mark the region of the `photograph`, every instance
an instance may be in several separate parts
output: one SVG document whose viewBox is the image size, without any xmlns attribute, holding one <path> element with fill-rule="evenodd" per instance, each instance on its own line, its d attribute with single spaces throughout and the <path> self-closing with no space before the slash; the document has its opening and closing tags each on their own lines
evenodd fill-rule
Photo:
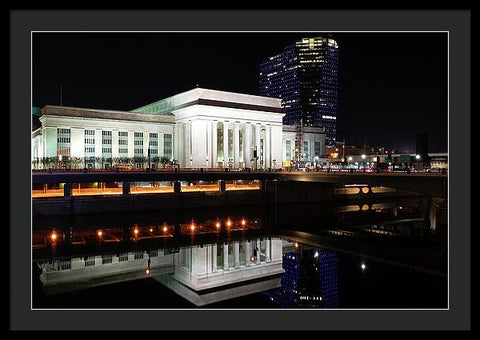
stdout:
<svg viewBox="0 0 480 340">
<path fill-rule="evenodd" d="M 448 134 L 447 79 L 448 33 L 249 32 L 137 33 L 37 33 L 32 35 L 32 271 L 34 308 L 358 308 L 447 308 L 447 300 Z"/>
<path fill-rule="evenodd" d="M 329 10 L 179 10 L 11 9 L 8 15 L 9 93 L 9 227 L 4 246 L 10 260 L 8 270 L 10 331 L 327 331 L 470 330 L 471 287 L 470 118 L 470 10 Z"/>
</svg>

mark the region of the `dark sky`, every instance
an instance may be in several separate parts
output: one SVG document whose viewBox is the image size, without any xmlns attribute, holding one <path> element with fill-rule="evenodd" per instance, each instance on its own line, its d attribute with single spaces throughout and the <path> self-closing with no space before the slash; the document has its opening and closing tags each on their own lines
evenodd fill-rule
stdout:
<svg viewBox="0 0 480 340">
<path fill-rule="evenodd" d="M 244 93 L 257 94 L 258 85 L 259 63 L 272 54 L 281 51 L 284 46 L 299 38 L 313 35 L 307 33 L 79 33 L 33 33 L 33 105 L 40 107 L 48 104 L 58 105 L 60 101 L 60 84 L 63 90 L 63 105 L 94 108 L 129 110 L 193 88 L 198 84 L 200 87 Z M 364 144 L 394 147 L 399 151 L 415 151 L 416 134 L 424 131 L 428 134 L 430 151 L 447 151 L 447 33 L 332 33 L 339 45 L 339 109 L 337 121 L 338 140 L 345 138 L 347 144 Z"/>
</svg>

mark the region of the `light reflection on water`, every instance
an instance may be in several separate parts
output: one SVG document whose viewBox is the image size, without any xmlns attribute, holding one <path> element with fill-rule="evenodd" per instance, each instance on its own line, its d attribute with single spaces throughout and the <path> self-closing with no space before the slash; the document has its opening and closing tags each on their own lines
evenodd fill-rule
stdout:
<svg viewBox="0 0 480 340">
<path fill-rule="evenodd" d="M 418 202 L 363 202 L 328 208 L 327 213 L 318 207 L 286 207 L 280 210 L 272 228 L 272 217 L 262 209 L 218 212 L 213 215 L 208 211 L 166 218 L 162 215 L 129 217 L 116 214 L 115 219 L 83 217 L 79 220 L 45 220 L 35 226 L 33 235 L 35 302 L 38 307 L 98 307 L 98 296 L 113 294 L 118 290 L 124 304 L 119 306 L 117 301 L 108 303 L 107 299 L 101 307 L 172 308 L 198 307 L 213 308 L 353 308 L 410 306 L 437 307 L 444 303 L 444 279 L 372 260 L 357 254 L 350 255 L 337 249 L 319 246 L 318 242 L 309 242 L 308 236 L 300 240 L 275 232 L 289 227 L 298 230 L 303 225 L 307 231 L 336 240 L 374 238 L 391 241 L 416 239 L 422 224 Z M 162 295 L 155 299 L 146 298 L 140 301 L 133 296 L 152 290 Z M 325 224 L 318 223 L 319 216 L 324 216 Z M 406 294 L 398 294 L 398 289 L 403 289 Z M 385 272 L 391 273 L 389 277 L 380 275 Z M 418 287 L 411 293 L 408 287 Z M 353 210 L 347 206 L 361 207 Z"/>
</svg>

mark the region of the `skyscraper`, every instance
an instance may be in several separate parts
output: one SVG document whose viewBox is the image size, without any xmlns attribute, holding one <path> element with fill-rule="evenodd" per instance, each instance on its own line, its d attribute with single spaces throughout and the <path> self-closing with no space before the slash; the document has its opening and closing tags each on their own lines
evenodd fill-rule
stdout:
<svg viewBox="0 0 480 340">
<path fill-rule="evenodd" d="M 281 52 L 271 56 L 264 62 L 260 64 L 260 74 L 259 89 L 260 95 L 272 97 L 281 98 L 283 110 L 285 115 L 283 123 L 287 125 L 301 125 L 311 127 L 324 126 L 326 134 L 326 146 L 335 146 L 336 140 L 336 129 L 338 86 L 338 46 L 336 41 L 329 36 L 322 37 L 302 38 L 289 45 Z"/>
</svg>

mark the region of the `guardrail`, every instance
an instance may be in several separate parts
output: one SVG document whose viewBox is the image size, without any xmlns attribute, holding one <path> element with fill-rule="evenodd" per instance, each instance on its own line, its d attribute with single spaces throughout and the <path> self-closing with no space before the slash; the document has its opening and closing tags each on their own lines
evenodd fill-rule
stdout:
<svg viewBox="0 0 480 340">
<path fill-rule="evenodd" d="M 440 170 L 420 171 L 416 171 L 396 170 L 398 171 L 375 169 L 377 170 L 349 169 L 334 169 L 330 168 L 308 169 L 309 168 L 301 169 L 263 169 L 253 170 L 249 168 L 154 168 L 156 169 L 148 168 L 116 169 L 117 168 L 105 169 L 53 169 L 32 169 L 32 174 L 37 173 L 101 173 L 128 173 L 149 172 L 158 173 L 167 172 L 165 173 L 180 172 L 196 172 L 200 173 L 205 172 L 211 173 L 228 172 L 271 172 L 294 173 L 302 172 L 303 173 L 348 173 L 383 174 L 425 174 L 429 173 L 434 174 L 446 174 L 449 172 L 444 169 Z"/>
</svg>

